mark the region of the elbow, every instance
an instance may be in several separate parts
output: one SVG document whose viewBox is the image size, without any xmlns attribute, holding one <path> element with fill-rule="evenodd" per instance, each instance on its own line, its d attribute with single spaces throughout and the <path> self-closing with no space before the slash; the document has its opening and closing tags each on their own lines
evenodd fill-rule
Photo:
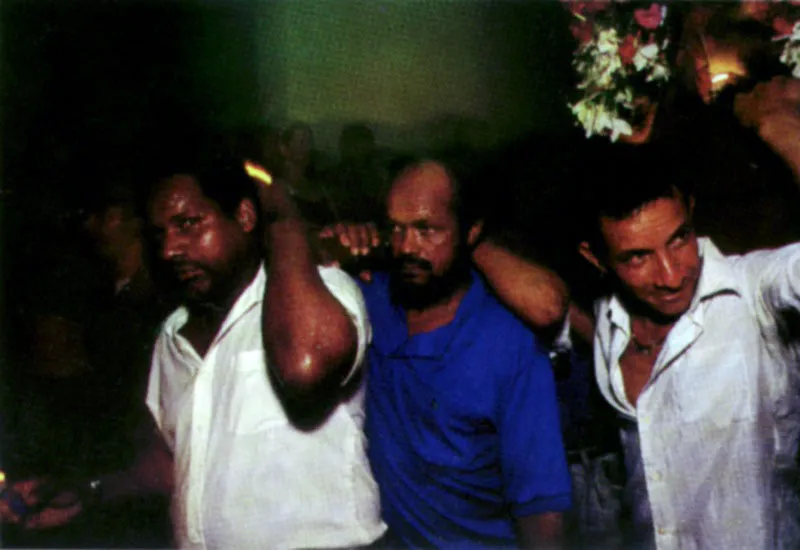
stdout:
<svg viewBox="0 0 800 550">
<path fill-rule="evenodd" d="M 355 359 L 357 347 L 356 328 L 345 318 L 336 324 L 335 318 L 327 316 L 325 325 L 304 326 L 288 331 L 281 325 L 276 331 L 270 323 L 266 326 L 264 343 L 268 358 L 268 367 L 280 392 L 288 399 L 306 399 L 333 392 L 341 384 L 348 369 Z"/>
<path fill-rule="evenodd" d="M 347 371 L 348 360 L 354 356 L 348 353 L 332 353 L 315 347 L 315 349 L 295 351 L 282 358 L 277 358 L 273 371 L 277 377 L 283 396 L 292 401 L 301 401 L 317 399 L 324 395 L 335 392 L 342 382 Z"/>
<path fill-rule="evenodd" d="M 285 396 L 293 399 L 309 397 L 317 392 L 324 383 L 326 378 L 323 374 L 324 370 L 321 365 L 321 358 L 315 354 L 307 352 L 301 352 L 287 354 L 283 357 L 274 357 L 273 362 L 274 366 L 273 370 L 278 380 L 281 389 Z"/>
</svg>

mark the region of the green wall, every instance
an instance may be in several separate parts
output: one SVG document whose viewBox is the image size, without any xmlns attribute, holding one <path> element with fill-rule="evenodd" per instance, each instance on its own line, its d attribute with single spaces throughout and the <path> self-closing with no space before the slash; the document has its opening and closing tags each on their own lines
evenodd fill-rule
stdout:
<svg viewBox="0 0 800 550">
<path fill-rule="evenodd" d="M 278 2 L 262 1 L 256 9 L 260 23 L 257 35 L 261 87 L 271 92 L 261 96 L 263 117 L 277 121 L 302 120 L 314 126 L 320 147 L 334 148 L 341 123 L 364 121 L 375 128 L 380 142 L 389 146 L 417 146 L 450 139 L 457 133 L 477 145 L 506 140 L 527 130 L 560 131 L 565 123 L 562 93 L 568 49 L 563 39 L 567 27 L 557 24 L 562 8 L 556 4 L 541 2 L 438 1 L 399 1 L 351 0 L 343 1 L 303 0 Z"/>
</svg>

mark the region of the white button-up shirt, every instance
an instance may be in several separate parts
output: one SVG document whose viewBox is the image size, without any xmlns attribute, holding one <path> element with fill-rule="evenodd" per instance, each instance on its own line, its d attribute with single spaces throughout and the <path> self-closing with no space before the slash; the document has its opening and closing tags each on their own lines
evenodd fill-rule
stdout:
<svg viewBox="0 0 800 550">
<path fill-rule="evenodd" d="M 729 548 L 765 549 L 797 547 L 798 501 L 786 479 L 793 470 L 796 453 L 798 417 L 796 372 L 800 331 L 800 244 L 738 257 L 724 257 L 708 239 L 700 239 L 702 271 L 692 305 L 671 330 L 635 407 L 627 398 L 619 361 L 630 341 L 630 317 L 617 297 L 604 298 L 596 304 L 597 323 L 594 346 L 596 373 L 602 394 L 623 418 L 622 437 L 630 479 L 628 493 L 632 500 L 635 522 L 652 525 L 658 549 Z"/>
<path fill-rule="evenodd" d="M 263 267 L 232 308 L 203 359 L 179 332 L 189 318 L 185 307 L 174 312 L 165 323 L 154 352 L 146 401 L 159 429 L 174 456 L 176 485 L 171 508 L 176 540 L 181 548 L 214 548 L 227 549 L 341 547 L 369 544 L 386 530 L 381 521 L 378 492 L 366 459 L 363 431 L 363 387 L 359 384 L 350 397 L 341 402 L 318 429 L 298 430 L 289 420 L 269 379 L 267 361 L 262 341 L 262 303 L 267 277 Z M 354 372 L 360 365 L 371 336 L 363 299 L 357 286 L 344 272 L 333 268 L 319 269 L 324 282 L 350 314 L 358 333 L 358 349 Z M 353 377 L 349 385 L 358 384 L 358 377 Z"/>
</svg>

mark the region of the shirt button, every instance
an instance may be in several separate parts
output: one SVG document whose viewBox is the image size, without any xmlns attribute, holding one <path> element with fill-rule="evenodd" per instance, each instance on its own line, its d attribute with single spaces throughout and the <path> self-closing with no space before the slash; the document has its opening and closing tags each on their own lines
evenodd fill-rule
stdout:
<svg viewBox="0 0 800 550">
<path fill-rule="evenodd" d="M 656 472 L 652 474 L 651 479 L 652 481 L 657 482 L 661 481 L 662 480 L 662 476 L 660 472 Z"/>
</svg>

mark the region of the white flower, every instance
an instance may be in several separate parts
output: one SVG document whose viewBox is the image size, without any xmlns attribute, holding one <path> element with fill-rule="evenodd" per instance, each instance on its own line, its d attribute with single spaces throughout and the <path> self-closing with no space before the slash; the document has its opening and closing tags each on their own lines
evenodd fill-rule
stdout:
<svg viewBox="0 0 800 550">
<path fill-rule="evenodd" d="M 620 135 L 632 135 L 632 129 L 629 123 L 620 117 L 616 109 L 611 110 L 601 103 L 590 101 L 583 101 L 571 106 L 571 110 L 585 130 L 587 139 L 593 135 L 610 135 L 611 141 L 616 141 Z"/>
<path fill-rule="evenodd" d="M 611 28 L 600 31 L 597 41 L 596 47 L 600 53 L 609 53 L 616 54 L 619 48 L 620 40 L 616 29 Z"/>
<path fill-rule="evenodd" d="M 650 64 L 657 58 L 659 52 L 659 48 L 657 44 L 653 43 L 639 48 L 634 56 L 633 61 L 635 67 L 637 71 L 641 71 Z"/>
<path fill-rule="evenodd" d="M 632 135 L 632 128 L 629 123 L 625 120 L 620 118 L 616 118 L 612 120 L 612 132 L 610 138 L 612 142 L 616 141 L 620 135 Z"/>
<path fill-rule="evenodd" d="M 665 64 L 661 63 L 655 63 L 653 66 L 651 71 L 646 80 L 648 81 L 661 80 L 667 81 L 669 77 L 670 73 L 669 68 Z"/>
<path fill-rule="evenodd" d="M 780 61 L 792 69 L 792 75 L 796 78 L 800 78 L 800 22 L 797 22 L 793 27 L 792 34 L 787 39 L 780 57 Z"/>
<path fill-rule="evenodd" d="M 660 86 L 670 78 L 670 68 L 666 61 L 665 52 L 670 41 L 664 35 L 655 42 L 641 46 L 635 52 L 631 65 L 624 65 L 620 56 L 620 47 L 623 42 L 617 28 L 619 21 L 613 20 L 610 27 L 605 19 L 593 23 L 593 39 L 578 46 L 572 63 L 579 80 L 577 86 L 583 93 L 583 97 L 575 103 L 569 105 L 571 112 L 585 131 L 587 138 L 596 135 L 608 136 L 614 142 L 622 135 L 633 135 L 633 130 L 629 121 L 635 111 L 634 103 L 644 90 L 638 90 L 633 83 L 649 82 L 648 88 Z M 662 6 L 662 27 L 666 8 Z"/>
</svg>

